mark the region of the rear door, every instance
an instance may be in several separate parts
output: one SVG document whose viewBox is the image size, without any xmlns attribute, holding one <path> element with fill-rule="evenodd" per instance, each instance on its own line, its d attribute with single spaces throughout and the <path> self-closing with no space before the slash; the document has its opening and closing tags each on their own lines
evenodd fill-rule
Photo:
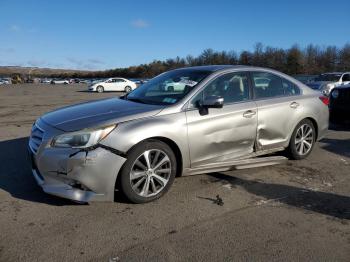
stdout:
<svg viewBox="0 0 350 262">
<path fill-rule="evenodd" d="M 192 99 L 186 113 L 188 132 L 188 136 L 191 164 L 192 168 L 208 164 L 231 160 L 252 153 L 254 149 L 254 143 L 256 138 L 257 118 L 256 104 L 252 101 L 249 82 L 249 74 L 245 72 L 236 72 L 234 73 L 227 73 L 218 77 L 206 85 L 203 90 Z M 200 107 L 200 103 L 205 97 L 214 95 L 224 97 L 224 104 L 223 108 L 211 108 L 204 110 Z"/>
<path fill-rule="evenodd" d="M 289 138 L 299 118 L 299 114 L 303 107 L 302 97 L 300 96 L 301 90 L 294 84 L 286 79 L 269 72 L 263 72 L 253 71 L 251 74 L 255 102 L 257 106 L 258 115 L 257 132 L 257 150 L 266 150 L 283 147 L 288 143 Z M 265 79 L 263 85 L 261 79 Z"/>
<path fill-rule="evenodd" d="M 125 87 L 126 81 L 122 79 L 116 78 L 115 80 L 114 78 L 113 87 L 113 91 L 124 91 Z"/>
</svg>

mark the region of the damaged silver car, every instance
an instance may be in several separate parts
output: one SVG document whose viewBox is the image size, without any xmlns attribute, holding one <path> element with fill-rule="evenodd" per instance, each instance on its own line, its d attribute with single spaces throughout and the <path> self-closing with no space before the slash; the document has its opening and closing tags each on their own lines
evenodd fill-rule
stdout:
<svg viewBox="0 0 350 262">
<path fill-rule="evenodd" d="M 298 81 L 282 73 L 268 69 L 244 66 L 202 66 L 174 70 L 161 74 L 123 97 L 100 100 L 67 107 L 45 114 L 36 121 L 32 129 L 29 144 L 33 176 L 46 193 L 77 201 L 86 202 L 97 200 L 114 201 L 115 190 L 119 190 L 133 203 L 144 203 L 157 199 L 169 190 L 176 176 L 200 174 L 276 164 L 287 158 L 271 153 L 286 151 L 292 159 L 303 159 L 310 154 L 316 141 L 322 138 L 328 128 L 328 114 L 327 99 Z"/>
</svg>

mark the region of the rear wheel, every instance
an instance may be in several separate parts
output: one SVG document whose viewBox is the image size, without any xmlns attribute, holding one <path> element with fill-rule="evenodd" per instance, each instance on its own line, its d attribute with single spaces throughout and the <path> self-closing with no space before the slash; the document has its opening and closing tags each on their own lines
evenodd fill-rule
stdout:
<svg viewBox="0 0 350 262">
<path fill-rule="evenodd" d="M 316 138 L 316 134 L 314 125 L 310 120 L 306 119 L 299 123 L 293 132 L 288 149 L 288 151 L 292 159 L 298 160 L 306 158 L 311 152 L 315 143 Z"/>
<path fill-rule="evenodd" d="M 149 140 L 141 143 L 131 150 L 123 167 L 120 174 L 121 190 L 130 201 L 136 203 L 144 203 L 152 201 L 159 198 L 167 192 L 171 186 L 174 180 L 176 172 L 176 159 L 174 153 L 168 145 L 162 142 L 155 140 Z"/>
<path fill-rule="evenodd" d="M 96 89 L 97 92 L 99 93 L 103 93 L 104 91 L 104 90 L 103 86 L 98 86 Z"/>
</svg>

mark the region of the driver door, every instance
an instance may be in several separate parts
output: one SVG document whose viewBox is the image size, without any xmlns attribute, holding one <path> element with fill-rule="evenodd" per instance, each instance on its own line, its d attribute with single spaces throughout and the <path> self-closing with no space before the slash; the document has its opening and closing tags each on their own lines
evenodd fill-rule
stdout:
<svg viewBox="0 0 350 262">
<path fill-rule="evenodd" d="M 256 139 L 257 121 L 257 109 L 256 105 L 251 99 L 251 90 L 248 79 L 249 75 L 244 72 L 237 72 L 221 75 L 212 81 L 198 94 L 193 98 L 186 113 L 191 164 L 191 168 L 197 167 L 208 164 L 232 160 L 249 154 L 254 151 L 254 144 Z M 213 95 L 224 97 L 224 104 L 222 108 L 201 108 L 200 104 L 205 98 Z"/>
<path fill-rule="evenodd" d="M 113 91 L 113 86 L 115 83 L 115 79 L 110 79 L 106 81 L 104 85 L 105 91 Z"/>
</svg>

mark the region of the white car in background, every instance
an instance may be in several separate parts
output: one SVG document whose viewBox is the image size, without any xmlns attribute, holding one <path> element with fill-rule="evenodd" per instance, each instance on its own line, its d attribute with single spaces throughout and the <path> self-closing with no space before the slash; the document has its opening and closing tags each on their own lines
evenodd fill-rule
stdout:
<svg viewBox="0 0 350 262">
<path fill-rule="evenodd" d="M 106 80 L 101 82 L 94 83 L 87 89 L 90 91 L 95 91 L 99 93 L 101 93 L 105 91 L 123 91 L 128 93 L 135 89 L 137 87 L 136 83 L 124 78 L 110 78 Z"/>
<path fill-rule="evenodd" d="M 10 84 L 10 81 L 6 79 L 0 79 L 0 85 L 5 84 Z"/>
<path fill-rule="evenodd" d="M 69 80 L 63 79 L 55 79 L 51 81 L 51 84 L 62 84 L 66 85 L 69 84 Z"/>
</svg>

